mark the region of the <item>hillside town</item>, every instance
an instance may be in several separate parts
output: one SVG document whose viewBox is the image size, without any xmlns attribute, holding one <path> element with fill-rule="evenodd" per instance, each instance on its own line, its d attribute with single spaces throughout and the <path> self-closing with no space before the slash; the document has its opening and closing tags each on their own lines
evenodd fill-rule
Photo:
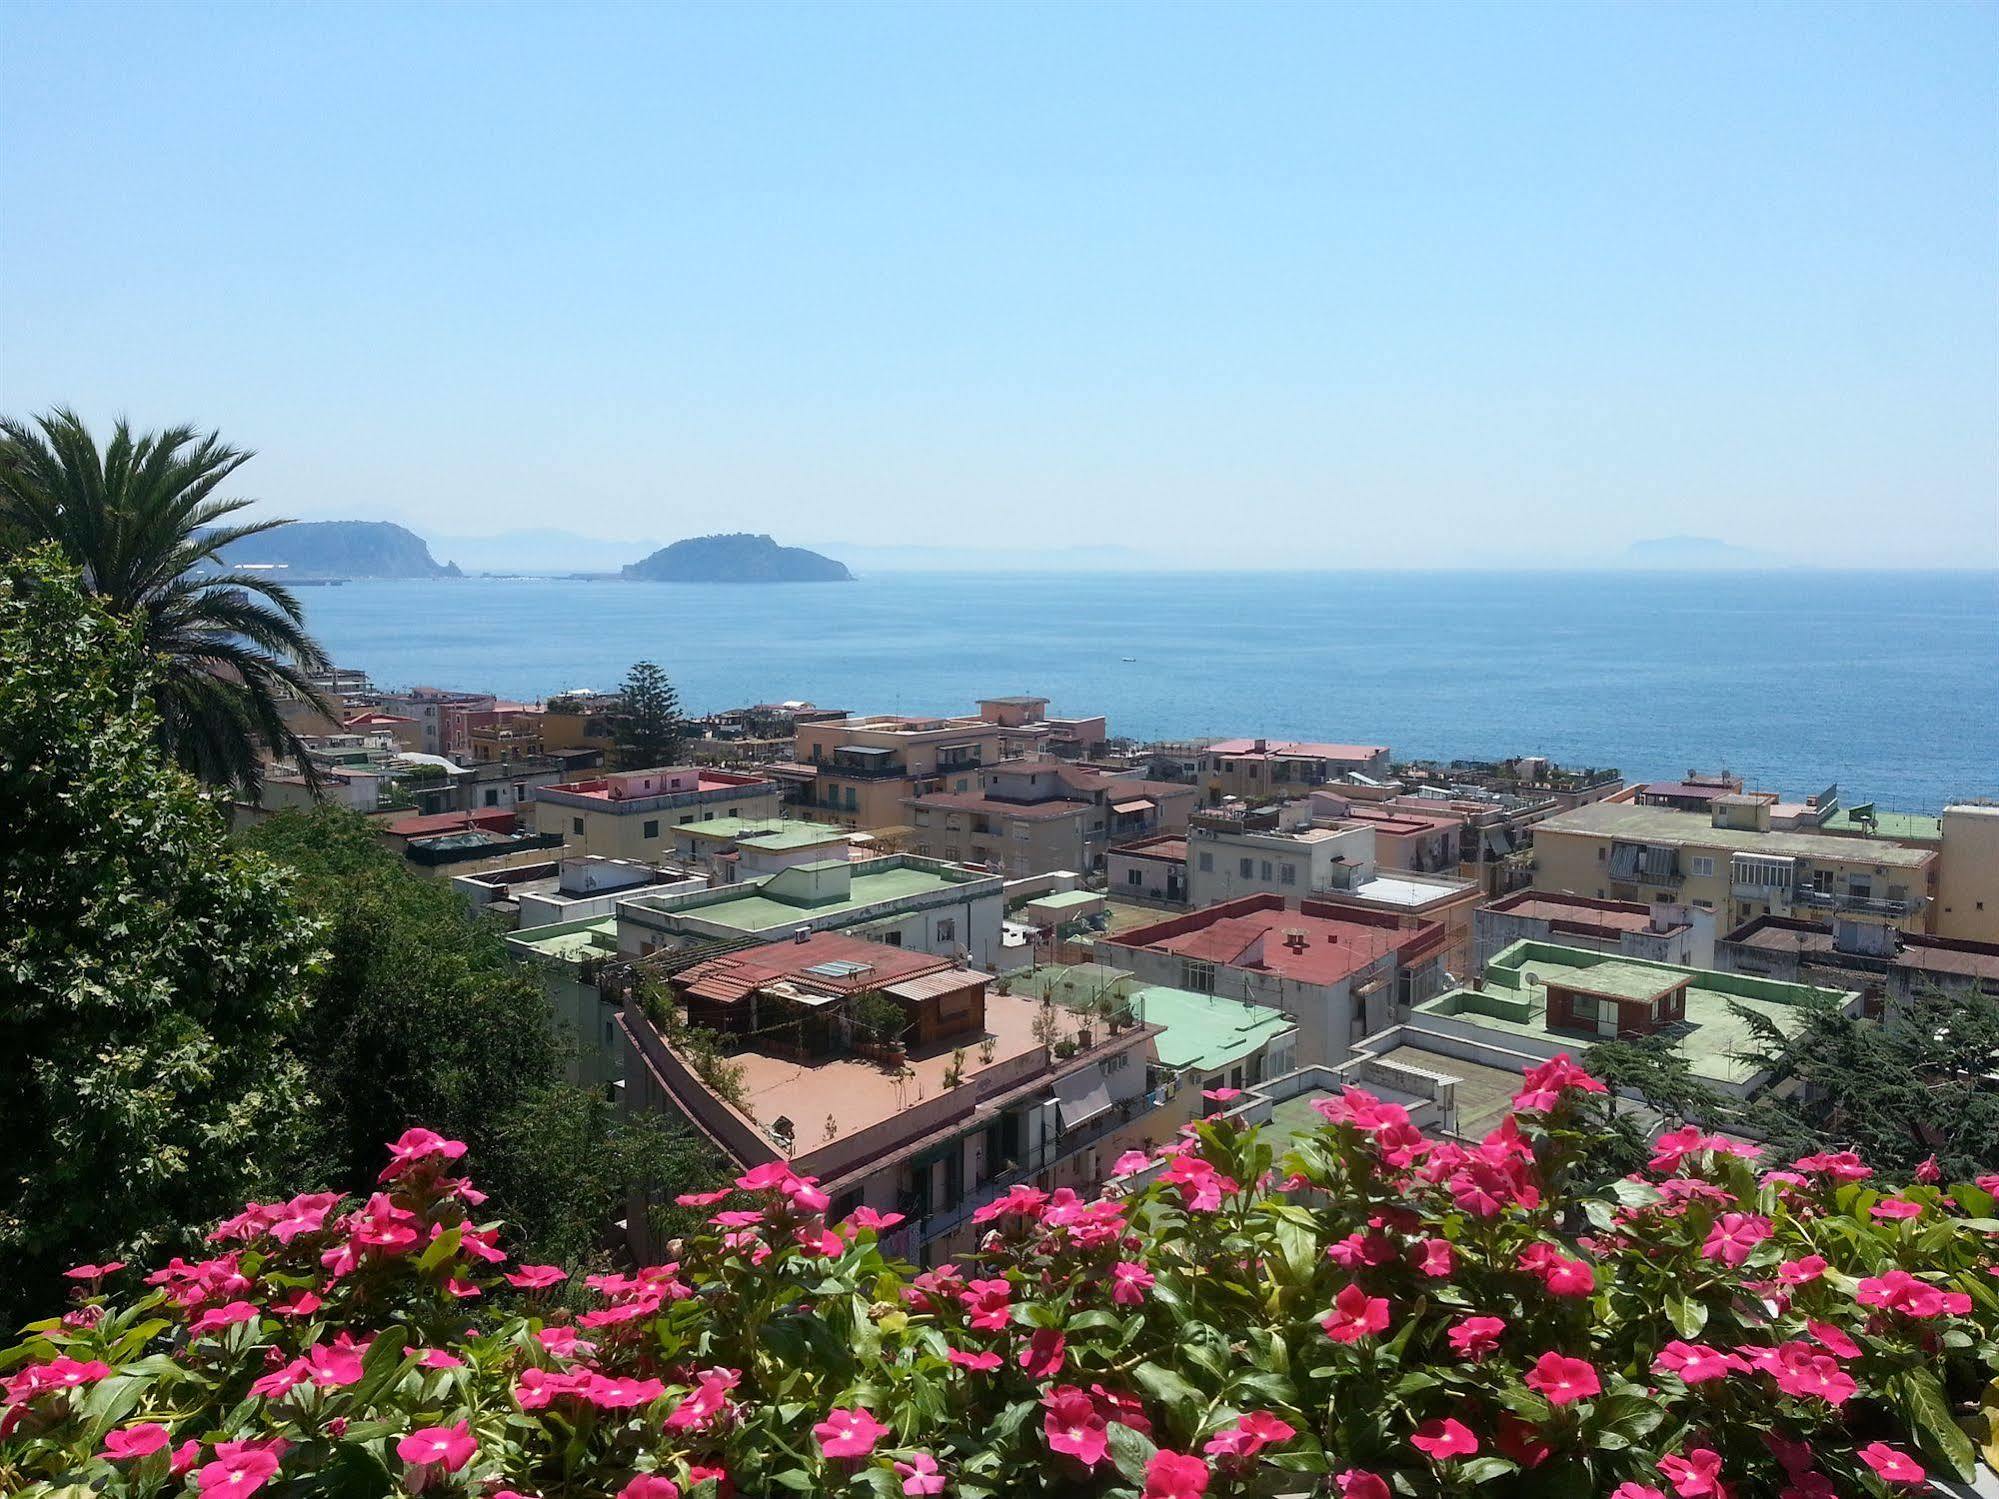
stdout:
<svg viewBox="0 0 1999 1499">
<path fill-rule="evenodd" d="M 1719 1096 L 1753 1101 L 1773 1079 L 1748 1053 L 1757 1020 L 1787 1035 L 1814 994 L 1852 1015 L 1884 1019 L 1921 988 L 1999 995 L 1999 803 L 1967 799 L 1931 816 L 1888 810 L 1829 785 L 1801 796 L 1698 770 L 1652 782 L 1527 755 L 1496 762 L 1399 760 L 1389 744 L 1240 737 L 1143 744 L 1115 736 L 1102 714 L 1055 714 L 1044 697 L 1002 694 L 935 717 L 859 712 L 792 700 L 675 721 L 674 764 L 633 764 L 617 693 L 579 693 L 529 705 L 474 691 L 380 689 L 344 668 L 315 682 L 335 714 L 293 704 L 303 756 L 270 765 L 238 823 L 325 798 L 361 814 L 409 865 L 451 885 L 543 984 L 574 1080 L 633 1110 L 684 1118 L 743 1170 L 780 1163 L 821 1180 L 839 1217 L 863 1208 L 901 1215 L 890 1247 L 925 1264 L 972 1247 L 978 1211 L 1020 1187 L 1092 1191 L 1113 1181 L 1118 1160 L 1171 1142 L 1189 1121 L 1216 1114 L 1301 1131 L 1349 1085 L 1397 1103 L 1425 1130 L 1473 1142 L 1493 1128 L 1531 1070 L 1605 1040 L 1657 1039 Z M 663 1252 L 635 1213 L 631 1249 L 644 1259 Z"/>
</svg>

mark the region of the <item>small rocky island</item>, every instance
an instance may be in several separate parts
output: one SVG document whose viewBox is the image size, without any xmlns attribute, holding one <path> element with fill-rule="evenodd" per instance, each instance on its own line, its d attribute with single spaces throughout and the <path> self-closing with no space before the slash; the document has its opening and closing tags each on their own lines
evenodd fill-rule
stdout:
<svg viewBox="0 0 1999 1499">
<path fill-rule="evenodd" d="M 621 570 L 624 578 L 645 581 L 713 583 L 765 583 L 854 581 L 851 572 L 841 562 L 802 548 L 778 546 L 769 535 L 738 533 L 680 540 Z"/>
<path fill-rule="evenodd" d="M 278 580 L 398 579 L 456 577 L 461 575 L 455 564 L 435 560 L 423 539 L 399 524 L 365 521 L 292 522 L 233 544 L 223 550 L 223 560 L 229 565 L 272 569 Z"/>
</svg>

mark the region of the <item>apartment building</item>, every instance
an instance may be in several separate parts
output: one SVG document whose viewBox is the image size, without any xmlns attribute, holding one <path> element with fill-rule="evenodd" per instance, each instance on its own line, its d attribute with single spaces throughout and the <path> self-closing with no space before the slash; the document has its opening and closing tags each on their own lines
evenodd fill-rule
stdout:
<svg viewBox="0 0 1999 1499">
<path fill-rule="evenodd" d="M 1478 908 L 1474 913 L 1475 943 L 1474 973 L 1480 972 L 1497 954 L 1523 940 L 1705 969 L 1717 965 L 1715 912 L 1686 904 L 1604 900 L 1564 893 L 1531 889 L 1515 892 Z"/>
<path fill-rule="evenodd" d="M 1548 818 L 1536 826 L 1534 888 L 1607 900 L 1689 905 L 1714 912 L 1718 926 L 1732 929 L 1762 915 L 1820 917 L 1837 913 L 1877 920 L 1908 931 L 1928 930 L 1935 892 L 1938 852 L 1880 840 L 1772 828 L 1773 801 L 1739 792 L 1715 796 L 1706 814 L 1618 799 L 1596 803 Z"/>
<path fill-rule="evenodd" d="M 1316 818 L 1311 801 L 1305 799 L 1254 808 L 1237 804 L 1192 813 L 1186 831 L 1186 900 L 1196 908 L 1263 892 L 1293 899 L 1312 895 L 1372 874 L 1375 866 L 1374 829 L 1358 821 Z"/>
<path fill-rule="evenodd" d="M 1198 770 L 1211 802 L 1230 796 L 1252 801 L 1299 797 L 1329 782 L 1354 773 L 1386 778 L 1391 764 L 1388 746 L 1239 738 L 1217 741 L 1202 748 Z"/>
<path fill-rule="evenodd" d="M 1185 834 L 1160 834 L 1112 846 L 1106 853 L 1108 893 L 1116 898 L 1179 905 L 1187 902 L 1188 839 Z"/>
<path fill-rule="evenodd" d="M 642 894 L 667 894 L 708 888 L 708 878 L 677 867 L 587 856 L 578 858 L 545 859 L 504 868 L 453 876 L 452 885 L 472 910 L 513 930 L 526 931 L 560 924 L 600 919 L 614 914 L 617 902 Z"/>
<path fill-rule="evenodd" d="M 671 855 L 674 828 L 719 818 L 777 819 L 779 808 L 779 787 L 767 777 L 693 767 L 664 767 L 613 773 L 585 780 L 540 786 L 531 791 L 531 806 L 536 832 L 560 836 L 570 853 L 626 860 L 653 861 Z"/>
<path fill-rule="evenodd" d="M 418 748 L 423 752 L 436 755 L 458 754 L 465 749 L 465 720 L 467 714 L 493 711 L 498 701 L 492 693 L 457 692 L 433 687 L 419 686 L 402 693 L 382 693 L 378 705 L 381 712 L 414 720 L 418 731 Z"/>
<path fill-rule="evenodd" d="M 1982 802 L 1947 805 L 1941 818 L 1934 931 L 1941 936 L 1976 942 L 1999 942 L 1999 805 Z"/>
<path fill-rule="evenodd" d="M 855 852 L 846 831 L 826 824 L 801 821 L 725 817 L 679 825 L 671 830 L 674 858 L 706 874 L 714 884 L 732 884 L 764 877 L 795 865 L 852 858 Z"/>
<path fill-rule="evenodd" d="M 1261 893 L 1168 919 L 1097 941 L 1098 961 L 1131 972 L 1139 981 L 1232 998 L 1285 1011 L 1299 1023 L 1299 1058 L 1308 1064 L 1343 1061 L 1357 1040 L 1392 1023 L 1398 1010 L 1439 990 L 1443 974 L 1444 928 L 1428 921 L 1406 926 L 1389 916 Z"/>
<path fill-rule="evenodd" d="M 1101 869 L 1112 844 L 1183 828 L 1199 794 L 1194 787 L 1139 779 L 1134 772 L 1109 772 L 1090 766 L 1049 759 L 1008 761 L 977 771 L 974 790 L 937 791 L 907 799 L 905 815 L 917 852 L 1004 870 L 1011 877 L 1066 871 L 1089 873 Z"/>
<path fill-rule="evenodd" d="M 965 960 L 983 969 L 995 970 L 1003 958 L 1004 880 L 999 876 L 908 854 L 863 860 L 834 859 L 795 865 L 765 877 L 681 895 L 640 898 L 619 903 L 616 920 L 617 946 L 627 957 L 692 951 L 713 943 L 741 944 L 793 939 L 799 931 L 837 930 L 889 945 Z"/>
<path fill-rule="evenodd" d="M 1022 695 L 978 699 L 978 717 L 1020 735 L 1003 743 L 1003 749 L 1009 759 L 1043 753 L 1067 759 L 1087 758 L 1102 749 L 1108 737 L 1106 719 L 1101 715 L 1082 717 L 1060 717 L 1048 715 L 1049 698 Z"/>
<path fill-rule="evenodd" d="M 1842 919 L 1829 922 L 1761 916 L 1725 935 L 1716 945 L 1716 968 L 1824 988 L 1861 990 L 1871 1013 L 1882 1013 L 1927 987 L 1952 992 L 1976 992 L 1999 997 L 1999 944 L 1900 931 L 1876 921 Z"/>
<path fill-rule="evenodd" d="M 961 1250 L 980 1232 L 972 1214 L 1018 1185 L 1091 1191 L 1155 1105 L 1147 1067 L 1154 1030 L 1127 1014 L 1082 1018 L 1026 997 L 989 992 L 986 974 L 874 944 L 818 936 L 696 965 L 674 978 L 676 998 L 691 1014 L 754 1013 L 756 1024 L 729 1028 L 740 1037 L 729 1060 L 736 1081 L 723 1098 L 633 1002 L 619 1016 L 627 1050 L 625 1104 L 630 1111 L 667 1109 L 690 1120 L 743 1169 L 779 1160 L 819 1180 L 836 1221 L 864 1206 L 906 1219 L 883 1237 L 888 1252 L 928 1263 Z M 885 1005 L 901 1015 L 902 1035 L 886 1046 L 880 1028 Z M 645 1259 L 663 1251 L 638 1227 L 633 1249 Z"/>
<path fill-rule="evenodd" d="M 976 792 L 978 770 L 1008 757 L 1003 748 L 1012 732 L 979 717 L 874 717 L 799 724 L 795 737 L 795 766 L 809 772 L 798 794 L 800 805 L 816 818 L 852 829 L 881 829 L 904 825 L 907 800 L 934 791 Z"/>
</svg>

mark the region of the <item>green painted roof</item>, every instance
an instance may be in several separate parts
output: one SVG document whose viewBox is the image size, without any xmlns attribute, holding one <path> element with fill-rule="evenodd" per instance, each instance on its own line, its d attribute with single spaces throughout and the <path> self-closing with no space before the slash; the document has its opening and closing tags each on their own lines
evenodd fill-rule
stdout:
<svg viewBox="0 0 1999 1499">
<path fill-rule="evenodd" d="M 533 928 L 510 935 L 509 942 L 519 947 L 543 956 L 579 961 L 587 958 L 617 953 L 617 922 L 615 914 L 583 922 L 560 923 L 541 930 Z"/>
<path fill-rule="evenodd" d="M 1154 1041 L 1161 1064 L 1174 1069 L 1189 1068 L 1212 1071 L 1248 1056 L 1277 1035 L 1292 1028 L 1293 1022 L 1280 1010 L 1167 986 L 1148 986 L 1131 991 L 1132 1003 L 1141 1005 L 1144 1022 L 1164 1028 Z"/>
<path fill-rule="evenodd" d="M 1873 837 L 1941 842 L 1942 830 L 1940 817 L 1900 812 L 1876 810 L 1871 827 Z M 1861 835 L 1868 825 L 1855 822 L 1850 809 L 1840 808 L 1822 823 L 1824 829 Z"/>
<path fill-rule="evenodd" d="M 1635 998 L 1651 996 L 1680 978 L 1692 980 L 1685 992 L 1685 1021 L 1668 1029 L 1695 1074 L 1710 1080 L 1736 1085 L 1750 1080 L 1756 1070 L 1734 1056 L 1754 1039 L 1748 1023 L 1736 1012 L 1736 1006 L 1765 1018 L 1787 1033 L 1798 1029 L 1802 1021 L 1796 1008 L 1813 986 L 1609 956 L 1548 943 L 1521 940 L 1502 950 L 1485 968 L 1485 989 L 1454 988 L 1414 1007 L 1413 1017 L 1438 1016 L 1494 1033 L 1496 1041 L 1516 1036 L 1575 1041 L 1578 1051 L 1600 1039 L 1592 1032 L 1548 1028 L 1546 988 L 1550 983 Z M 1529 972 L 1540 982 L 1527 982 Z"/>
<path fill-rule="evenodd" d="M 1102 893 L 1078 889 L 1030 898 L 1028 904 L 1063 909 L 1104 901 Z"/>
<path fill-rule="evenodd" d="M 1693 848 L 1877 864 L 1882 866 L 1916 867 L 1931 857 L 1931 852 L 1882 841 L 1831 834 L 1784 831 L 1763 832 L 1715 827 L 1706 814 L 1626 803 L 1600 802 L 1571 809 L 1535 825 L 1535 834 L 1573 832 Z"/>
<path fill-rule="evenodd" d="M 899 866 L 879 872 L 861 873 L 857 865 L 848 900 L 810 904 L 776 900 L 762 893 L 762 885 L 743 887 L 743 894 L 722 900 L 676 907 L 669 913 L 749 933 L 793 926 L 805 919 L 817 920 L 852 912 L 899 899 L 958 890 L 971 882 L 952 881 L 926 870 Z"/>
<path fill-rule="evenodd" d="M 716 818 L 675 828 L 673 832 L 716 841 L 748 843 L 763 849 L 781 849 L 816 846 L 843 841 L 848 837 L 845 830 L 828 825 L 785 819 Z"/>
</svg>

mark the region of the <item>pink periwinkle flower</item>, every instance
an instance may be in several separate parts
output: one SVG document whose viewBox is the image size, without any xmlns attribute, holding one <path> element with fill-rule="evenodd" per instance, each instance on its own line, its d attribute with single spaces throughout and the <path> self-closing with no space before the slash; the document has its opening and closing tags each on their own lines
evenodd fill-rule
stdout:
<svg viewBox="0 0 1999 1499">
<path fill-rule="evenodd" d="M 813 1433 L 826 1457 L 835 1459 L 862 1458 L 868 1456 L 882 1437 L 888 1434 L 890 1427 L 877 1421 L 865 1408 L 832 1408 L 824 1421 L 814 1424 Z"/>
</svg>

